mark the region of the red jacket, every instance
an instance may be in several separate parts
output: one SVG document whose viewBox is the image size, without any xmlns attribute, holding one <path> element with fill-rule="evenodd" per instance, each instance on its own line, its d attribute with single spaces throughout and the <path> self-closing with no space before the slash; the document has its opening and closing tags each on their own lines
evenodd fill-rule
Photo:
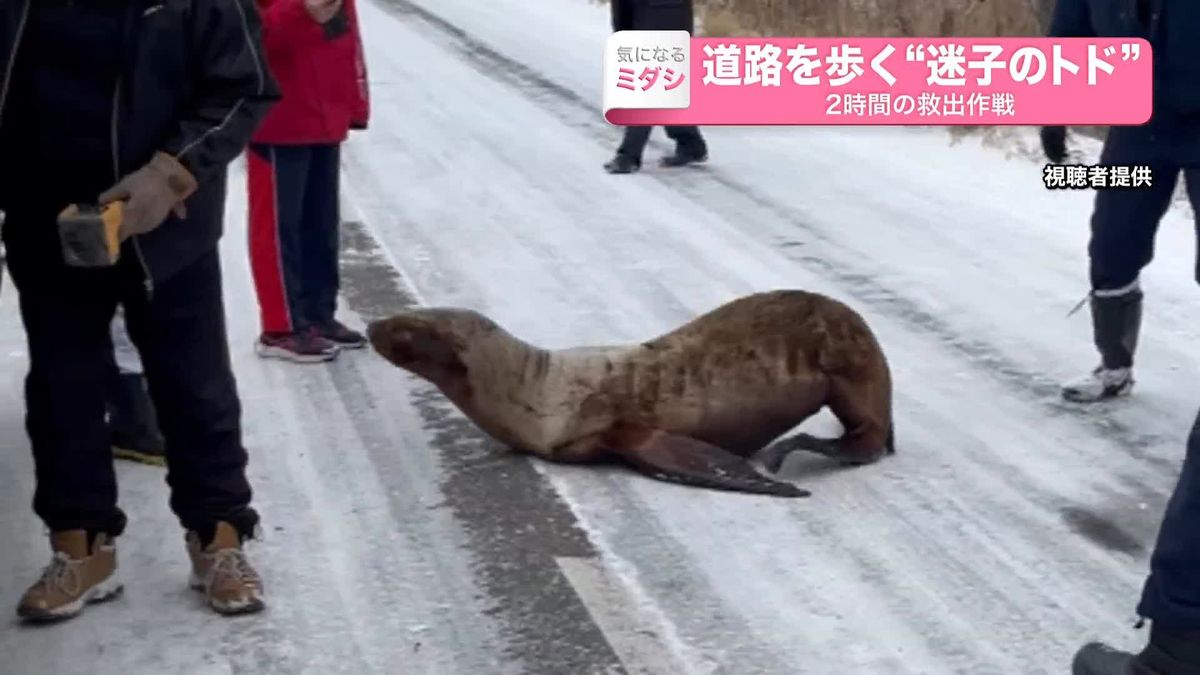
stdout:
<svg viewBox="0 0 1200 675">
<path fill-rule="evenodd" d="M 357 14 L 354 0 L 342 0 L 350 29 L 334 39 L 327 39 L 323 28 L 306 11 L 303 0 L 256 0 L 262 18 L 265 59 L 281 90 L 282 98 L 269 112 L 252 138 L 252 142 L 272 144 L 300 144 L 339 143 L 345 140 L 350 129 L 366 129 L 369 117 L 369 96 L 366 67 Z"/>
</svg>

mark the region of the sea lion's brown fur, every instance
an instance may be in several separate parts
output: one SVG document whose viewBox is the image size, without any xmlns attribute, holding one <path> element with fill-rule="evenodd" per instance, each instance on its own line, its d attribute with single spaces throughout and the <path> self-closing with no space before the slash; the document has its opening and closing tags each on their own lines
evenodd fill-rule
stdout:
<svg viewBox="0 0 1200 675">
<path fill-rule="evenodd" d="M 642 344 L 544 350 L 518 339 L 481 314 L 466 309 L 416 309 L 370 324 L 367 332 L 374 349 L 392 363 L 432 382 L 485 432 L 516 450 L 560 462 L 587 462 L 618 455 L 659 479 L 717 488 L 795 496 L 809 493 L 756 472 L 744 459 L 756 454 L 774 470 L 788 453 L 798 450 L 818 452 L 851 463 L 870 463 L 892 450 L 892 384 L 888 363 L 876 338 L 861 316 L 845 304 L 825 296 L 798 290 L 781 290 L 745 296 L 714 309 L 667 333 Z M 827 405 L 846 429 L 839 439 L 819 439 L 802 433 L 767 446 Z"/>
</svg>

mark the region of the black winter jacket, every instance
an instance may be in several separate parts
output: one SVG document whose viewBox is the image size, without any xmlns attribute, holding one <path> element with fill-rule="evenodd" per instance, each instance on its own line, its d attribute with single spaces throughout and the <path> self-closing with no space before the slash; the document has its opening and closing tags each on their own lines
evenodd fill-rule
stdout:
<svg viewBox="0 0 1200 675">
<path fill-rule="evenodd" d="M 612 26 L 614 31 L 631 30 L 685 30 L 693 34 L 694 22 L 693 5 L 692 0 L 609 0 L 612 14 Z"/>
<path fill-rule="evenodd" d="M 1169 125 L 1183 124 L 1200 126 L 1200 0 L 1057 0 L 1049 32 L 1050 37 L 1138 37 L 1150 41 L 1154 54 L 1154 122 Z"/>
<path fill-rule="evenodd" d="M 188 200 L 186 221 L 172 215 L 153 232 L 135 237 L 132 244 L 150 283 L 170 276 L 216 246 L 223 232 L 227 165 L 242 152 L 259 123 L 279 95 L 278 88 L 261 56 L 261 21 L 253 0 L 128 0 L 124 17 L 122 74 L 113 97 L 112 127 L 116 142 L 112 182 L 144 165 L 159 150 L 173 155 L 193 173 L 201 186 Z M 0 4 L 0 126 L 2 122 L 13 68 L 32 0 L 3 0 Z M 2 157 L 0 161 L 19 162 L 20 158 Z"/>
</svg>

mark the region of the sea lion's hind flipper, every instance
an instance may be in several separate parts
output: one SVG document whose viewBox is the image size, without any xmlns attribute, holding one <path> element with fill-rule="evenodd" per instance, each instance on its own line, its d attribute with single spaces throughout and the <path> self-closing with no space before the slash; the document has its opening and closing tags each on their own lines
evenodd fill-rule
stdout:
<svg viewBox="0 0 1200 675">
<path fill-rule="evenodd" d="M 643 473 L 660 480 L 713 489 L 788 497 L 808 497 L 810 492 L 790 483 L 777 481 L 758 472 L 749 462 L 723 449 L 687 436 L 672 434 L 659 429 L 623 426 L 615 428 L 605 433 L 600 440 L 603 447 L 623 459 Z"/>
<path fill-rule="evenodd" d="M 824 455 L 830 457 L 837 457 L 840 453 L 836 440 L 816 437 L 806 433 L 799 433 L 779 440 L 756 453 L 755 457 L 768 471 L 775 473 L 779 471 L 787 457 L 796 452 L 809 452 Z"/>
</svg>

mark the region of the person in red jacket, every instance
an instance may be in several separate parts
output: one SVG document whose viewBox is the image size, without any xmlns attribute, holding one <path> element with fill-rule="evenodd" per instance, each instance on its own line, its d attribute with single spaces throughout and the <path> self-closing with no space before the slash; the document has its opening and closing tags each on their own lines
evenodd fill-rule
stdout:
<svg viewBox="0 0 1200 675">
<path fill-rule="evenodd" d="M 334 359 L 340 349 L 365 347 L 365 337 L 334 319 L 339 287 L 339 149 L 351 130 L 366 129 L 369 116 L 369 98 L 364 54 L 354 0 L 256 0 L 262 16 L 265 59 L 280 86 L 283 98 L 273 107 L 253 137 L 247 151 L 248 175 L 250 261 L 260 310 L 261 334 L 255 347 L 260 355 L 300 362 L 319 362 Z"/>
</svg>

